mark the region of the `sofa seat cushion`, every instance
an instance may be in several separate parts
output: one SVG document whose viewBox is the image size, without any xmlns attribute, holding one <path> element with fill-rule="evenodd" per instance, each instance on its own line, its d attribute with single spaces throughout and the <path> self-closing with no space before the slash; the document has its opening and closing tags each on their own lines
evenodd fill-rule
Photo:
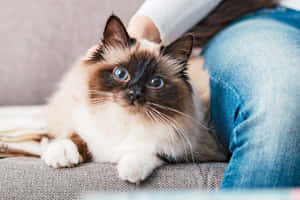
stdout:
<svg viewBox="0 0 300 200">
<path fill-rule="evenodd" d="M 119 179 L 115 168 L 112 164 L 104 163 L 96 163 L 92 162 L 83 164 L 74 168 L 56 169 L 50 168 L 41 160 L 37 158 L 5 158 L 0 160 L 0 195 L 2 199 L 54 199 L 65 199 L 63 200 L 73 199 L 83 193 L 94 191 L 119 191 L 154 190 L 166 190 L 203 189 L 214 190 L 218 188 L 226 165 L 225 163 L 177 164 L 163 166 L 155 171 L 152 176 L 143 183 L 139 185 L 130 184 Z"/>
</svg>

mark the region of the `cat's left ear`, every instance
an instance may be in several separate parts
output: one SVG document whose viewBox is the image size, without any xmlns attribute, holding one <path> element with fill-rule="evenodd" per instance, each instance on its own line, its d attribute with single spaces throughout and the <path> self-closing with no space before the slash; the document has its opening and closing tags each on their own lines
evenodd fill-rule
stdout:
<svg viewBox="0 0 300 200">
<path fill-rule="evenodd" d="M 163 55 L 167 55 L 177 60 L 182 63 L 187 63 L 188 60 L 191 54 L 194 42 L 194 36 L 190 34 L 186 34 L 169 45 L 161 48 L 161 52 Z"/>
<path fill-rule="evenodd" d="M 120 19 L 120 18 L 114 15 L 111 15 L 107 21 L 104 31 L 103 36 L 103 41 L 104 45 L 117 46 L 127 47 L 128 46 L 134 42 L 134 39 L 130 38 L 129 34 L 128 34 L 124 25 Z"/>
</svg>

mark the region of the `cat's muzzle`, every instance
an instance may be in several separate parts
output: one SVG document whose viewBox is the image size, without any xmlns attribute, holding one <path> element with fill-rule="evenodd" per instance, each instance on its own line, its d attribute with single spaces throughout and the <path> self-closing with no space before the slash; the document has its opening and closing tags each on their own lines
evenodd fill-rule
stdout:
<svg viewBox="0 0 300 200">
<path fill-rule="evenodd" d="M 143 104 L 145 102 L 145 98 L 143 93 L 141 89 L 139 88 L 135 88 L 128 90 L 125 96 L 125 97 L 130 105 L 141 104 Z"/>
</svg>

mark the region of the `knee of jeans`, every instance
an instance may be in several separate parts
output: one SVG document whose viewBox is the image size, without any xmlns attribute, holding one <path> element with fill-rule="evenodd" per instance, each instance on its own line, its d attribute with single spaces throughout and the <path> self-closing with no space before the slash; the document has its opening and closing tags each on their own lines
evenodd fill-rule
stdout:
<svg viewBox="0 0 300 200">
<path fill-rule="evenodd" d="M 255 76 L 259 73 L 263 74 L 269 70 L 281 67 L 282 70 L 286 66 L 299 64 L 300 50 L 299 30 L 277 21 L 263 18 L 252 19 L 250 18 L 235 23 L 229 26 L 219 33 L 213 38 L 211 40 L 204 49 L 203 53 L 205 60 L 205 65 L 212 76 L 222 77 L 226 79 L 232 79 L 232 77 L 239 76 L 247 81 L 251 75 Z M 247 76 L 243 76 L 244 73 Z M 290 58 L 295 58 L 294 60 Z"/>
<path fill-rule="evenodd" d="M 261 92 L 257 93 L 255 97 L 251 97 L 242 107 L 239 114 L 240 121 L 234 129 L 234 141 L 231 145 L 231 152 L 238 147 L 243 148 L 256 152 L 254 156 L 263 156 L 272 163 L 273 161 L 280 162 L 280 160 L 287 160 L 284 156 L 288 156 L 292 163 L 297 156 L 298 162 L 300 162 L 299 152 L 300 136 L 300 112 L 299 114 L 300 106 L 300 93 L 295 91 L 288 91 L 288 89 L 283 87 L 274 89 L 271 89 L 262 87 Z"/>
</svg>

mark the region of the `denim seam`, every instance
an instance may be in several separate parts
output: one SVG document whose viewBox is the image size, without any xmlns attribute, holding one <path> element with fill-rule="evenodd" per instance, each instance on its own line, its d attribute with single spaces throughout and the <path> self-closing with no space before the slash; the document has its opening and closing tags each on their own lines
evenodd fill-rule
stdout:
<svg viewBox="0 0 300 200">
<path fill-rule="evenodd" d="M 210 75 L 210 79 L 217 83 L 220 83 L 220 86 L 226 89 L 229 89 L 234 95 L 239 102 L 240 106 L 244 104 L 244 100 L 241 95 L 237 92 L 237 89 L 233 86 L 227 83 L 222 80 L 221 79 L 221 78 L 214 77 Z M 237 140 L 236 137 L 237 137 L 236 135 L 236 131 L 233 131 L 233 141 L 235 146 Z M 242 110 L 239 114 L 244 118 L 242 112 Z"/>
</svg>

